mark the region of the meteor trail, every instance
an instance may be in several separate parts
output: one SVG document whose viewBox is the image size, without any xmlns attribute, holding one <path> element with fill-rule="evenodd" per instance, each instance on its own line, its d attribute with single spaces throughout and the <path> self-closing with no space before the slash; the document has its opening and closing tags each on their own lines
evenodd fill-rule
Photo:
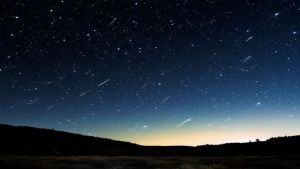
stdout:
<svg viewBox="0 0 300 169">
<path fill-rule="evenodd" d="M 96 86 L 99 87 L 105 84 L 111 80 L 109 79 L 106 80 L 101 83 Z"/>
<path fill-rule="evenodd" d="M 176 126 L 176 127 L 180 127 L 186 123 L 190 122 L 192 119 L 192 117 L 189 118 L 185 120 L 181 123 Z"/>
</svg>

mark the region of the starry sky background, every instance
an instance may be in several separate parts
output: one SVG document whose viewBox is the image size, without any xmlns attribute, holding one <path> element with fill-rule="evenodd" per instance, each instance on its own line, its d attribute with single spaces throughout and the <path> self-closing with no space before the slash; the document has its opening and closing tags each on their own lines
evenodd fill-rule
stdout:
<svg viewBox="0 0 300 169">
<path fill-rule="evenodd" d="M 246 0 L 242 1 L 224 0 L 130 0 L 0 0 L 0 123 L 47 128 L 121 140 L 147 145 L 192 145 L 247 141 L 257 139 L 264 139 L 275 136 L 300 134 L 300 55 L 300 2 L 296 0 Z"/>
</svg>

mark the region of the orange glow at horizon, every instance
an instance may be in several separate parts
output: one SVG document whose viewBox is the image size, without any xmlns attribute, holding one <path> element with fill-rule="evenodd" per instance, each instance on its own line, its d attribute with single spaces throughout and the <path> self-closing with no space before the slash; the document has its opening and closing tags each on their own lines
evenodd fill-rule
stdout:
<svg viewBox="0 0 300 169">
<path fill-rule="evenodd" d="M 153 145 L 165 146 L 176 145 L 183 145 L 194 146 L 208 144 L 217 144 L 237 142 L 245 142 L 254 141 L 258 139 L 262 141 L 268 139 L 272 137 L 284 136 L 299 135 L 300 127 L 294 120 L 294 123 L 281 123 L 281 125 L 276 125 L 276 123 L 268 124 L 260 124 L 258 123 L 249 127 L 242 127 L 238 124 L 235 129 L 229 128 L 196 128 L 198 127 L 186 128 L 165 129 L 136 133 L 132 133 L 128 134 L 122 133 L 113 139 L 128 141 L 136 144 L 152 146 Z M 289 128 L 294 125 L 293 129 Z"/>
</svg>

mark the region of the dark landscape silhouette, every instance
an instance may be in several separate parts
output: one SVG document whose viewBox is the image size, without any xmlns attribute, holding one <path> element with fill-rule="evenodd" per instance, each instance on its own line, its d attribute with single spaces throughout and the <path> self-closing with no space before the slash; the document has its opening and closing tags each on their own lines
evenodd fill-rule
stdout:
<svg viewBox="0 0 300 169">
<path fill-rule="evenodd" d="M 283 137 L 273 138 L 266 141 L 259 141 L 244 143 L 232 143 L 217 145 L 205 145 L 193 147 L 189 146 L 144 146 L 127 142 L 81 135 L 47 129 L 20 126 L 0 125 L 0 169 L 72 169 L 76 168 L 85 169 L 271 169 L 275 168 L 294 169 L 299 168 L 300 164 L 300 153 L 299 149 L 300 141 L 300 136 Z"/>
<path fill-rule="evenodd" d="M 255 156 L 278 155 L 300 155 L 300 136 L 295 136 L 271 138 L 266 141 L 259 141 L 244 143 L 230 143 L 218 145 L 205 145 L 193 147 L 187 146 L 143 146 L 127 142 L 113 140 L 109 139 L 87 136 L 48 129 L 42 129 L 30 127 L 19 127 L 7 125 L 0 125 L 0 135 L 1 141 L 0 154 L 13 155 L 93 155 L 116 156 L 198 156 L 235 156 L 240 155 Z"/>
</svg>

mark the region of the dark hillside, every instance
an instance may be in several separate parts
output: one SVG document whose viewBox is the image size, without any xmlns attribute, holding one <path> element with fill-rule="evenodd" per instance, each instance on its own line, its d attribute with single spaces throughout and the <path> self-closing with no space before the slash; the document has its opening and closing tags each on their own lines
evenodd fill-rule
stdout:
<svg viewBox="0 0 300 169">
<path fill-rule="evenodd" d="M 136 154 L 141 146 L 135 144 L 107 139 L 81 135 L 58 131 L 46 129 L 42 129 L 29 127 L 17 127 L 6 125 L 0 125 L 0 153 L 3 154 L 33 155 L 99 155 L 120 155 L 124 154 L 129 155 Z"/>
<path fill-rule="evenodd" d="M 143 156 L 147 155 L 162 156 L 227 156 L 248 155 L 252 156 L 281 155 L 300 155 L 300 136 L 283 137 L 273 138 L 266 141 L 261 141 L 245 143 L 233 143 L 218 145 L 207 145 L 194 147 L 184 146 L 143 146 L 127 142 L 117 141 L 109 139 L 87 136 L 52 130 L 27 127 L 18 127 L 6 125 L 0 125 L 0 154 L 19 155 L 93 155 L 116 156 Z"/>
</svg>

